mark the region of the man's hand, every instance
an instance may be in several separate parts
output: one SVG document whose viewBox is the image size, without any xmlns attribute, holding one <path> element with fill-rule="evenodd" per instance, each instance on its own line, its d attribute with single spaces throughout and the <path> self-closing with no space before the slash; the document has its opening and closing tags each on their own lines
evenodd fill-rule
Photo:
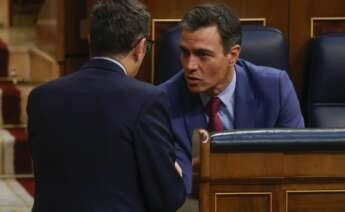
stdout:
<svg viewBox="0 0 345 212">
<path fill-rule="evenodd" d="M 179 164 L 175 161 L 175 168 L 178 173 L 180 176 L 181 178 L 182 176 L 182 169 Z"/>
</svg>

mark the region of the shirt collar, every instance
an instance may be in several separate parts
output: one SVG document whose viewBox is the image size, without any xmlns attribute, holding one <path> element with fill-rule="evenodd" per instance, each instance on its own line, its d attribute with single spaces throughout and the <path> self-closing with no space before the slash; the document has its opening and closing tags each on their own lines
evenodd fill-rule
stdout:
<svg viewBox="0 0 345 212">
<path fill-rule="evenodd" d="M 118 61 L 114 59 L 108 57 L 104 57 L 99 56 L 91 58 L 94 59 L 103 59 L 114 63 L 119 66 L 126 75 L 128 75 L 128 73 L 125 67 Z"/>
<path fill-rule="evenodd" d="M 232 107 L 233 103 L 233 99 L 236 83 L 236 71 L 234 71 L 234 75 L 232 80 L 229 84 L 222 92 L 217 95 L 217 97 L 221 99 L 222 103 L 228 108 Z M 207 94 L 203 93 L 200 93 L 200 97 L 204 106 L 206 107 L 207 104 L 211 97 Z"/>
</svg>

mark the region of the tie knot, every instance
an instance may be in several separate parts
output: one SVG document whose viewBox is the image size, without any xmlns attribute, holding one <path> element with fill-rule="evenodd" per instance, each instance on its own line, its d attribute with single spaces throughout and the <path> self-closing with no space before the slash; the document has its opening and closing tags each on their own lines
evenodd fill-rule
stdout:
<svg viewBox="0 0 345 212">
<path fill-rule="evenodd" d="M 212 97 L 209 101 L 207 105 L 207 108 L 209 112 L 213 114 L 214 113 L 218 112 L 219 109 L 221 104 L 221 100 L 217 97 Z"/>
</svg>

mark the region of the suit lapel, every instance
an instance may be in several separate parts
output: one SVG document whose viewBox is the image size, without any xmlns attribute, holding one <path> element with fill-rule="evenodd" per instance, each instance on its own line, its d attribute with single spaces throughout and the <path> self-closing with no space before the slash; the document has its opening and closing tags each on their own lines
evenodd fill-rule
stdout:
<svg viewBox="0 0 345 212">
<path fill-rule="evenodd" d="M 184 114 L 186 127 L 189 139 L 190 140 L 192 139 L 192 135 L 193 131 L 194 130 L 198 128 L 207 128 L 207 124 L 206 119 L 204 115 L 204 109 L 200 98 L 199 95 L 188 92 L 188 88 L 186 88 L 186 95 L 184 95 L 184 99 L 185 109 Z"/>
<path fill-rule="evenodd" d="M 249 81 L 248 76 L 243 68 L 237 65 L 234 67 L 236 68 L 237 80 L 235 91 L 235 98 L 234 115 L 235 119 L 234 128 L 237 129 L 247 129 L 254 128 L 255 124 L 256 113 L 258 104 L 256 100 L 252 91 L 251 85 Z"/>
<path fill-rule="evenodd" d="M 256 115 L 259 105 L 256 99 L 252 89 L 253 89 L 247 74 L 244 69 L 240 66 L 236 64 L 236 73 L 237 79 L 235 91 L 234 119 L 234 129 L 246 129 L 255 128 Z M 189 92 L 187 86 L 185 89 L 184 101 L 185 109 L 184 114 L 186 127 L 188 132 L 189 139 L 191 139 L 193 130 L 197 128 L 207 128 L 207 124 L 206 119 L 204 115 L 204 109 L 199 95 L 195 94 Z"/>
</svg>

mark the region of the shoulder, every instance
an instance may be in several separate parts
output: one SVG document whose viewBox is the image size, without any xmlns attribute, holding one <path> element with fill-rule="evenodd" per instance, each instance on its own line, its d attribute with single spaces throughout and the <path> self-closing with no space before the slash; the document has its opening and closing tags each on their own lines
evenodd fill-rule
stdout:
<svg viewBox="0 0 345 212">
<path fill-rule="evenodd" d="M 279 79 L 283 76 L 287 76 L 287 72 L 284 70 L 273 68 L 274 67 L 262 66 L 256 65 L 248 61 L 241 59 L 240 58 L 236 64 L 236 67 L 237 71 L 241 72 L 251 78 L 258 79 L 258 80 L 279 81 Z"/>
<path fill-rule="evenodd" d="M 279 89 L 279 88 L 284 81 L 285 81 L 289 82 L 290 80 L 288 75 L 286 71 L 278 69 L 271 67 L 263 66 L 259 66 L 247 61 L 243 60 L 238 60 L 235 67 L 238 78 L 239 83 L 241 83 L 241 81 L 247 81 L 254 89 L 273 90 Z"/>
<path fill-rule="evenodd" d="M 168 114 L 168 109 L 170 105 L 168 97 L 165 91 L 158 87 L 151 84 L 133 79 L 129 79 L 126 88 L 128 91 L 127 95 L 129 99 L 125 100 L 130 105 L 134 105 L 130 107 L 135 109 L 130 111 L 138 111 L 137 122 L 135 123 L 140 124 L 146 124 L 141 121 L 146 120 L 146 121 L 151 120 L 158 120 L 161 122 L 163 118 L 161 117 Z"/>
<path fill-rule="evenodd" d="M 181 70 L 167 81 L 163 83 L 158 86 L 160 88 L 165 92 L 166 92 L 171 102 L 182 102 L 180 101 L 176 101 L 174 100 L 179 100 L 190 93 L 188 89 L 184 78 L 184 74 L 183 70 Z"/>
<path fill-rule="evenodd" d="M 146 98 L 149 96 L 155 96 L 160 95 L 165 92 L 163 90 L 163 89 L 146 82 L 140 81 L 136 79 L 128 77 L 128 78 L 125 83 L 126 90 L 130 93 L 131 96 L 135 96 L 139 97 Z"/>
<path fill-rule="evenodd" d="M 51 93 L 51 92 L 55 92 L 60 91 L 64 89 L 67 89 L 68 86 L 65 85 L 68 80 L 69 82 L 69 78 L 78 73 L 73 73 L 73 74 L 66 76 L 61 77 L 57 79 L 46 82 L 36 87 L 30 92 L 30 98 L 38 96 L 47 95 Z"/>
<path fill-rule="evenodd" d="M 177 89 L 185 87 L 184 73 L 182 69 L 181 71 L 180 71 L 168 80 L 167 81 L 163 83 L 158 86 L 159 87 L 164 90 L 168 92 L 172 92 Z"/>
</svg>

